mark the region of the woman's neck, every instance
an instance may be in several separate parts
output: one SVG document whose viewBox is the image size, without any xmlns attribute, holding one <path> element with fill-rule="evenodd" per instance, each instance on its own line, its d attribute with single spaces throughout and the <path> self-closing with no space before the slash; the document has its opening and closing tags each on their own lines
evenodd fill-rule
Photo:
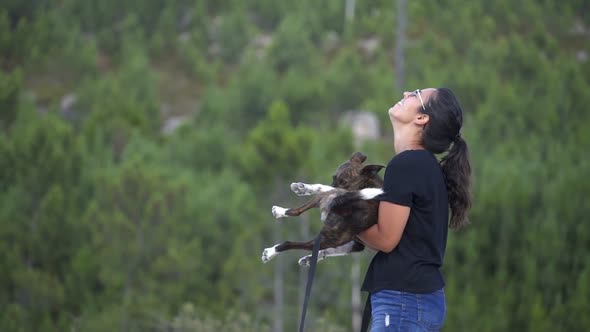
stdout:
<svg viewBox="0 0 590 332">
<path fill-rule="evenodd" d="M 400 132 L 397 135 L 394 131 L 394 149 L 397 154 L 407 150 L 422 150 L 426 148 L 421 144 L 421 140 L 420 133 L 412 133 L 414 134 Z"/>
</svg>

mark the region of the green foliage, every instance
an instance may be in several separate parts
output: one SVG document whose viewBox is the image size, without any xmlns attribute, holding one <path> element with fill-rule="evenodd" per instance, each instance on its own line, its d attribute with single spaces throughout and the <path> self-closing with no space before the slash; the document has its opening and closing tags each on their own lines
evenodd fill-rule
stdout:
<svg viewBox="0 0 590 332">
<path fill-rule="evenodd" d="M 190 303 L 185 303 L 176 317 L 169 324 L 170 331 L 204 332 L 227 331 L 235 332 L 248 331 L 262 331 L 260 332 L 271 331 L 269 327 L 253 321 L 251 317 L 243 313 L 229 312 L 231 313 L 226 314 L 223 320 L 219 320 L 196 312 L 194 305 Z"/>
<path fill-rule="evenodd" d="M 298 16 L 288 16 L 281 21 L 274 36 L 271 48 L 270 47 L 269 58 L 279 72 L 284 71 L 292 66 L 297 67 L 301 67 L 309 62 L 309 59 L 312 55 L 312 50 L 313 46 L 310 40 L 310 36 L 305 26 L 306 22 Z"/>
<path fill-rule="evenodd" d="M 100 80 L 90 81 L 81 87 L 79 104 L 82 109 L 87 110 L 88 114 L 83 114 L 82 124 L 84 128 L 84 135 L 91 145 L 102 144 L 110 145 L 114 151 L 114 155 L 117 159 L 123 151 L 133 131 L 137 131 L 143 135 L 150 136 L 158 136 L 160 124 L 160 116 L 157 101 L 157 95 L 155 90 L 157 79 L 148 66 L 148 59 L 135 48 L 129 48 L 125 63 L 117 75 L 112 75 Z M 93 142 L 96 140 L 101 143 Z"/>
<path fill-rule="evenodd" d="M 18 104 L 22 87 L 22 71 L 18 68 L 9 73 L 0 70 L 0 130 L 9 128 L 16 119 L 18 110 Z"/>
<path fill-rule="evenodd" d="M 332 99 L 329 105 L 337 110 L 344 111 L 348 109 L 354 109 L 360 106 L 366 97 L 370 94 L 372 81 L 362 61 L 360 54 L 351 48 L 345 48 L 337 56 L 326 70 L 326 85 L 325 89 L 330 92 Z"/>
<path fill-rule="evenodd" d="M 96 266 L 97 274 L 94 282 L 100 284 L 103 291 L 100 295 L 105 299 L 114 300 L 121 312 L 120 323 L 135 326 L 133 315 L 145 315 L 151 310 L 166 310 L 192 287 L 196 287 L 201 280 L 193 278 L 191 282 L 186 278 L 200 269 L 202 260 L 194 256 L 203 252 L 199 237 L 194 236 L 194 231 L 189 222 L 184 194 L 187 189 L 183 179 L 179 177 L 172 178 L 157 168 L 142 168 L 140 159 L 130 157 L 117 169 L 97 172 L 98 181 L 104 183 L 97 191 L 84 219 L 92 233 L 91 245 L 92 251 L 99 261 L 110 261 L 109 265 Z M 181 285 L 174 285 L 180 280 L 184 280 Z"/>
<path fill-rule="evenodd" d="M 277 94 L 281 96 L 289 108 L 293 110 L 292 115 L 294 123 L 305 122 L 318 122 L 322 120 L 321 115 L 326 106 L 329 102 L 325 92 L 326 86 L 326 80 L 323 73 L 321 64 L 317 63 L 310 63 L 309 68 L 301 69 L 292 68 L 282 75 L 279 83 Z"/>
<path fill-rule="evenodd" d="M 303 127 L 292 128 L 290 116 L 290 111 L 283 102 L 275 102 L 270 107 L 266 117 L 260 121 L 256 127 L 252 129 L 246 138 L 245 145 L 237 151 L 240 167 L 245 177 L 251 181 L 262 180 L 264 184 L 270 184 L 279 179 L 285 179 L 292 178 L 303 163 L 311 142 L 310 130 Z M 259 176 L 260 172 L 264 173 L 264 177 Z"/>
<path fill-rule="evenodd" d="M 207 89 L 203 98 L 200 113 L 197 121 L 207 126 L 222 123 L 228 126 L 229 130 L 242 135 L 254 126 L 259 119 L 265 115 L 277 92 L 277 75 L 262 61 L 253 60 L 252 62 L 242 63 L 229 81 L 226 88 L 214 86 Z"/>
<path fill-rule="evenodd" d="M 246 15 L 242 12 L 236 10 L 231 12 L 231 14 L 222 18 L 217 33 L 216 40 L 221 46 L 220 54 L 222 58 L 231 63 L 233 63 L 240 59 L 241 54 L 255 32 L 254 26 L 248 22 Z"/>
<path fill-rule="evenodd" d="M 321 227 L 317 210 L 297 219 L 276 221 L 269 212 L 272 204 L 292 206 L 303 202 L 289 191 L 290 181 L 329 182 L 335 167 L 357 150 L 367 153 L 370 163 L 386 164 L 393 154 L 387 110 L 402 94 L 394 88 L 398 15 L 396 1 L 355 1 L 355 20 L 345 20 L 345 1 L 188 1 L 6 1 L 0 10 L 0 274 L 0 331 L 269 331 L 274 322 L 276 282 L 282 280 L 284 331 L 295 331 L 304 276 L 296 263 L 302 252 L 285 253 L 264 266 L 260 261 L 261 250 L 279 240 L 307 240 Z M 587 7 L 585 1 L 472 1 L 446 0 L 427 3 L 407 1 L 405 88 L 448 86 L 459 96 L 466 114 L 463 134 L 469 145 L 474 177 L 474 202 L 469 229 L 450 235 L 444 268 L 448 309 L 445 331 L 587 331 L 590 327 L 587 313 L 590 307 L 590 229 L 587 225 L 590 163 L 583 150 L 589 145 L 590 72 Z M 320 263 L 308 317 L 309 330 L 350 331 L 351 258 L 339 258 Z M 351 131 L 340 123 L 342 113 L 352 110 L 376 112 L 384 138 L 355 147 Z M 186 121 L 172 133 L 160 131 L 172 116 Z M 373 254 L 365 252 L 359 261 L 363 272 Z"/>
<path fill-rule="evenodd" d="M 9 316 L 16 320 L 16 324 L 28 330 L 35 330 L 37 325 L 45 330 L 57 331 L 63 327 L 61 320 L 52 320 L 49 315 L 55 315 L 67 305 L 69 292 L 65 280 L 71 268 L 69 264 L 71 255 L 76 251 L 80 244 L 77 237 L 80 230 L 75 221 L 81 207 L 76 205 L 76 188 L 80 175 L 78 167 L 80 157 L 76 139 L 72 130 L 66 123 L 49 114 L 42 118 L 35 114 L 25 118 L 25 111 L 21 111 L 3 148 L 3 159 L 8 161 L 3 168 L 5 191 L 0 199 L 0 235 L 2 246 L 2 282 L 4 289 L 0 301 L 6 306 L 10 306 Z"/>
</svg>

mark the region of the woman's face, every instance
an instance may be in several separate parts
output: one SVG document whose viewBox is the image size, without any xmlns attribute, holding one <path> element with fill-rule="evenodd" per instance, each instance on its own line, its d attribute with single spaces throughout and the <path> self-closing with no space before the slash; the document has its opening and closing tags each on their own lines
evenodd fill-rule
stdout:
<svg viewBox="0 0 590 332">
<path fill-rule="evenodd" d="M 437 90 L 433 88 L 428 88 L 426 89 L 420 89 L 410 92 L 404 92 L 402 99 L 390 108 L 388 112 L 392 123 L 410 123 L 415 121 L 418 116 L 423 115 L 422 113 L 427 104 L 427 102 L 433 93 Z"/>
</svg>

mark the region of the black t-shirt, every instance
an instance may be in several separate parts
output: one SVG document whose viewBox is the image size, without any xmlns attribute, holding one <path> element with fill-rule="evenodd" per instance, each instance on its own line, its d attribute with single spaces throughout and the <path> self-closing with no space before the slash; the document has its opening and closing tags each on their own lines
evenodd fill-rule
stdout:
<svg viewBox="0 0 590 332">
<path fill-rule="evenodd" d="M 444 173 L 435 156 L 427 150 L 406 150 L 393 157 L 387 166 L 384 177 L 384 193 L 378 199 L 396 204 L 410 207 L 409 218 L 397 247 L 390 253 L 379 251 L 374 257 L 370 264 L 361 290 L 372 293 L 383 289 L 403 291 L 415 293 L 430 293 L 442 288 L 444 284 L 443 276 L 439 270 L 443 262 L 447 239 L 449 205 Z"/>
</svg>

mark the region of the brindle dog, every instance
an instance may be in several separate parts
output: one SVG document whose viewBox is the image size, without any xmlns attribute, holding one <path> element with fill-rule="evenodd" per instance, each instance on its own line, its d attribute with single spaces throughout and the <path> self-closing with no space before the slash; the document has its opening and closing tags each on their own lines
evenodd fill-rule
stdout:
<svg viewBox="0 0 590 332">
<path fill-rule="evenodd" d="M 321 240 L 318 261 L 330 256 L 346 255 L 350 253 L 362 251 L 365 246 L 355 237 L 358 233 L 377 223 L 377 217 L 379 202 L 375 197 L 382 193 L 383 180 L 378 173 L 385 166 L 379 165 L 363 165 L 367 157 L 359 152 L 355 152 L 348 161 L 338 167 L 335 174 L 331 185 L 295 183 L 291 184 L 291 190 L 299 196 L 316 195 L 300 207 L 289 209 L 273 206 L 272 211 L 276 218 L 291 216 L 297 216 L 311 208 L 319 207 L 324 225 L 320 232 Z M 265 264 L 280 252 L 293 249 L 302 249 L 312 251 L 315 238 L 306 242 L 297 242 L 287 241 L 265 249 L 262 255 L 262 260 Z M 311 255 L 299 259 L 299 264 L 303 266 L 309 266 Z"/>
</svg>

